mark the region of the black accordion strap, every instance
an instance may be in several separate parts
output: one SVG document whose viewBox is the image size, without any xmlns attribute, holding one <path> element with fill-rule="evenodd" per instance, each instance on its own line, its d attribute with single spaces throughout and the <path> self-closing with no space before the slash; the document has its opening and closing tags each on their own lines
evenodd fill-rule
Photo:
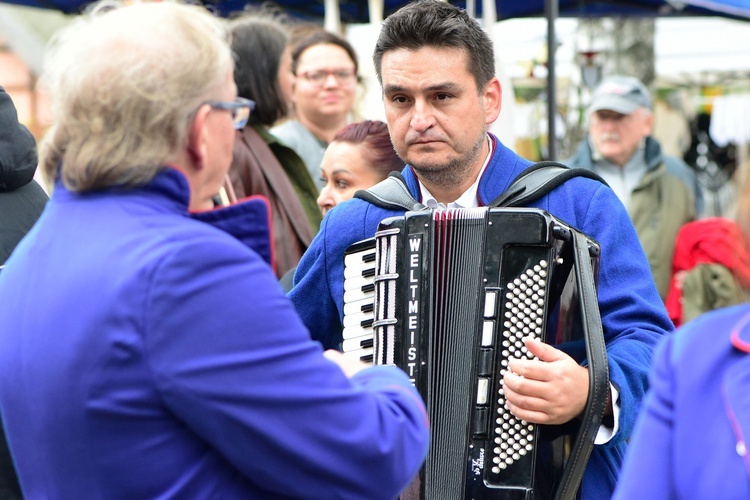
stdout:
<svg viewBox="0 0 750 500">
<path fill-rule="evenodd" d="M 542 161 L 532 165 L 519 174 L 513 182 L 510 187 L 489 204 L 490 207 L 514 207 L 523 206 L 545 195 L 569 179 L 578 176 L 588 177 L 607 185 L 601 177 L 592 171 L 584 168 L 570 168 L 560 163 L 551 161 Z"/>
<path fill-rule="evenodd" d="M 366 190 L 359 190 L 355 192 L 354 197 L 362 199 L 379 207 L 393 210 L 404 209 L 408 211 L 417 210 L 424 208 L 410 193 L 400 172 L 395 171 L 390 173 L 386 179 Z"/>
<path fill-rule="evenodd" d="M 580 427 L 555 495 L 556 500 L 574 499 L 581 482 L 599 428 L 606 408 L 609 392 L 609 375 L 606 348 L 598 304 L 595 282 L 587 238 L 581 233 L 573 230 L 576 277 L 578 287 L 589 372 L 589 392 Z"/>
<path fill-rule="evenodd" d="M 542 161 L 532 165 L 519 174 L 508 189 L 489 204 L 490 207 L 512 207 L 523 206 L 543 196 L 572 177 L 581 176 L 591 178 L 608 185 L 603 179 L 591 170 L 580 168 L 570 168 L 560 163 L 549 161 Z M 379 207 L 392 210 L 404 209 L 408 211 L 426 208 L 411 195 L 400 172 L 393 171 L 386 179 L 366 190 L 359 190 L 355 192 L 354 197 L 362 199 Z"/>
</svg>

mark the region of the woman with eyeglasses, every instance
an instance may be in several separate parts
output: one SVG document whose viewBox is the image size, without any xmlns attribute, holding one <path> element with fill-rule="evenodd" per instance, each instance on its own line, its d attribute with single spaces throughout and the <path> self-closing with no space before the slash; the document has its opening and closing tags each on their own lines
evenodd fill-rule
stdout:
<svg viewBox="0 0 750 500">
<path fill-rule="evenodd" d="M 319 179 L 320 166 L 326 146 L 333 140 L 336 133 L 350 121 L 356 98 L 358 78 L 358 65 L 357 56 L 352 46 L 344 39 L 332 33 L 322 30 L 316 30 L 300 39 L 292 51 L 292 65 L 296 78 L 293 90 L 294 118 L 287 121 L 271 129 L 272 133 L 297 152 L 305 162 L 311 177 L 315 179 L 319 190 L 324 184 Z"/>
<path fill-rule="evenodd" d="M 295 266 L 317 232 L 322 216 L 316 204 L 318 189 L 309 174 L 302 159 L 291 149 L 278 141 L 268 130 L 273 123 L 288 114 L 294 77 L 291 66 L 291 50 L 289 46 L 289 37 L 280 14 L 270 11 L 256 11 L 231 20 L 232 46 L 235 57 L 234 74 L 239 96 L 255 101 L 256 105 L 246 125 L 237 132 L 233 160 L 229 175 L 236 199 L 259 194 L 264 196 L 270 201 L 274 235 L 275 270 L 279 278 Z"/>
</svg>

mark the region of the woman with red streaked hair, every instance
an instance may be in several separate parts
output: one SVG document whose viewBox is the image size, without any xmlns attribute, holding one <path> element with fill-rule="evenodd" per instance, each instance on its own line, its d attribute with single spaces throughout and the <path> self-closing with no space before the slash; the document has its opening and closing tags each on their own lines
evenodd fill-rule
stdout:
<svg viewBox="0 0 750 500">
<path fill-rule="evenodd" d="M 403 170 L 404 163 L 397 155 L 392 145 L 387 126 L 383 121 L 366 120 L 345 126 L 339 131 L 326 149 L 321 165 L 321 178 L 324 184 L 317 201 L 324 215 L 337 204 L 352 198 L 357 190 L 369 188 L 386 178 L 390 172 Z"/>
</svg>

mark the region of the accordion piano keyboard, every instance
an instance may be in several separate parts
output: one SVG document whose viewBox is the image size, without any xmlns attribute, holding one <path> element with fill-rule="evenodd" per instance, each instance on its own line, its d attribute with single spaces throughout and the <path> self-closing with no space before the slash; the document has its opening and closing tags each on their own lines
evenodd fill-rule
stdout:
<svg viewBox="0 0 750 500">
<path fill-rule="evenodd" d="M 342 350 L 345 356 L 352 357 L 367 363 L 371 363 L 373 358 L 373 329 L 374 279 L 376 263 L 374 240 L 372 244 L 362 245 L 346 255 L 344 261 L 345 272 L 344 291 L 344 321 Z"/>
</svg>

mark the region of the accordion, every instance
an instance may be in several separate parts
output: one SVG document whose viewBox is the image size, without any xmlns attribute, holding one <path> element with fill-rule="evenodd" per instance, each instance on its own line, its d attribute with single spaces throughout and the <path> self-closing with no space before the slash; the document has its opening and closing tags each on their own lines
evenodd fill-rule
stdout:
<svg viewBox="0 0 750 500">
<path fill-rule="evenodd" d="M 343 353 L 374 364 L 392 364 L 404 369 L 425 401 L 431 423 L 430 451 L 418 477 L 420 499 L 574 498 L 603 414 L 609 389 L 606 355 L 596 297 L 595 278 L 598 268 L 599 244 L 542 210 L 525 208 L 480 208 L 471 209 L 421 210 L 382 220 L 374 237 L 351 245 L 345 255 Z M 541 426 L 517 419 L 504 404 L 502 379 L 511 358 L 532 358 L 521 339 L 532 336 L 563 350 L 590 370 L 589 400 L 579 425 Z"/>
</svg>

